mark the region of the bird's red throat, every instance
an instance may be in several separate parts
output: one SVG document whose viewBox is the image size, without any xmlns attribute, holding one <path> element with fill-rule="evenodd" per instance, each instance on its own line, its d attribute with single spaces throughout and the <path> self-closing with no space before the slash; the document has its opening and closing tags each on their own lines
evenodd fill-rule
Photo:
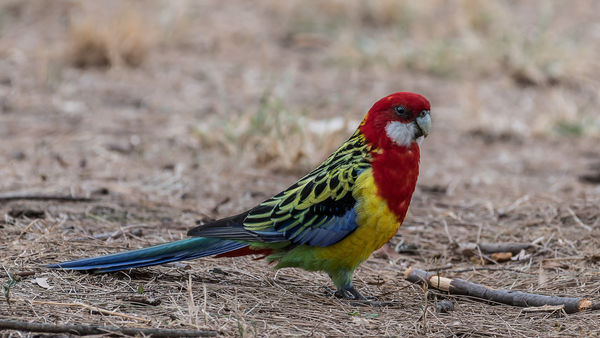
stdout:
<svg viewBox="0 0 600 338">
<path fill-rule="evenodd" d="M 411 198 L 415 188 L 419 171 L 420 150 L 417 143 L 413 142 L 410 146 L 406 147 L 397 145 L 392 143 L 385 147 L 379 149 L 372 154 L 374 158 L 372 164 L 374 180 L 377 187 L 378 193 L 387 203 L 390 210 L 398 217 L 398 221 L 402 222 L 405 216 L 409 206 Z"/>
</svg>

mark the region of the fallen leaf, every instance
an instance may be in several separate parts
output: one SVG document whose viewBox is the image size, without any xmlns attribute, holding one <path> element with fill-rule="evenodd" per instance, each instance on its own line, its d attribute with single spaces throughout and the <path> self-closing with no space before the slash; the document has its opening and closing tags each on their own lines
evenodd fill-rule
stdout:
<svg viewBox="0 0 600 338">
<path fill-rule="evenodd" d="M 32 282 L 38 285 L 43 288 L 47 289 L 51 289 L 52 287 L 47 283 L 48 278 L 44 277 L 37 277 L 39 278 L 35 278 Z"/>
</svg>

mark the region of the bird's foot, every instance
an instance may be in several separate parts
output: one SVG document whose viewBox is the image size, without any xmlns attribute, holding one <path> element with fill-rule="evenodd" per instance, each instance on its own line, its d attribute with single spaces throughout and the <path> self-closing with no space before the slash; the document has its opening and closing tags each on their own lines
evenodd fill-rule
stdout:
<svg viewBox="0 0 600 338">
<path fill-rule="evenodd" d="M 331 290 L 330 288 L 326 288 L 327 294 L 332 295 L 338 298 L 351 301 L 348 304 L 355 306 L 370 306 L 377 307 L 392 306 L 400 304 L 396 301 L 388 302 L 382 302 L 378 301 L 376 297 L 366 297 L 357 290 L 352 286 L 352 287 L 344 289 L 339 289 L 336 291 Z"/>
<path fill-rule="evenodd" d="M 352 286 L 346 289 L 338 289 L 334 294 L 337 298 L 349 300 L 356 300 L 365 301 L 369 300 L 368 298 L 364 296 L 357 290 Z"/>
</svg>

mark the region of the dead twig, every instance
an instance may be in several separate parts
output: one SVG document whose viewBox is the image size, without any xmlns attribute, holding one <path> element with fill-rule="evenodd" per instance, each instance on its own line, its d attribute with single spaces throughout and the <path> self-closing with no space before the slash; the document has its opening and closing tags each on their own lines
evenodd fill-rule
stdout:
<svg viewBox="0 0 600 338">
<path fill-rule="evenodd" d="M 0 330 L 4 329 L 9 330 L 17 330 L 29 332 L 62 333 L 67 333 L 79 335 L 96 335 L 110 333 L 119 333 L 127 335 L 136 336 L 140 335 L 144 336 L 163 337 L 195 337 L 199 336 L 208 337 L 216 336 L 218 332 L 210 330 L 185 330 L 171 329 L 149 328 L 120 327 L 104 326 L 78 325 L 63 325 L 44 323 L 29 322 L 14 320 L 6 320 L 0 319 Z"/>
<path fill-rule="evenodd" d="M 144 318 L 125 314 L 118 312 L 113 311 L 104 309 L 94 306 L 78 302 L 66 303 L 57 302 L 49 301 L 27 300 L 22 300 L 37 304 L 54 305 L 58 306 L 77 307 L 82 307 L 87 309 L 91 311 L 103 314 L 116 316 L 132 320 L 140 321 L 145 322 L 149 322 L 152 320 Z"/>
<path fill-rule="evenodd" d="M 588 231 L 592 231 L 592 227 L 589 226 L 582 222 L 579 218 L 574 212 L 571 208 L 567 208 L 567 210 L 570 215 L 578 225 Z"/>
<path fill-rule="evenodd" d="M 115 239 L 119 238 L 124 235 L 131 235 L 139 237 L 143 236 L 143 230 L 141 229 L 142 225 L 134 224 L 136 225 L 125 226 L 120 228 L 119 230 L 107 232 L 102 233 L 91 236 L 91 238 L 99 240 Z M 86 237 L 79 237 L 72 240 L 74 241 L 82 241 L 89 240 L 90 236 Z"/>
<path fill-rule="evenodd" d="M 464 256 L 469 257 L 474 261 L 476 260 L 479 263 L 484 264 L 489 261 L 495 263 L 507 261 L 513 259 L 514 261 L 513 255 L 523 252 L 528 249 L 533 247 L 533 244 L 529 243 L 515 243 L 509 242 L 507 243 L 458 243 L 457 251 Z"/>
<path fill-rule="evenodd" d="M 159 305 L 163 302 L 161 300 L 155 297 L 148 295 L 132 295 L 130 296 L 123 296 L 118 298 L 122 300 L 130 303 L 148 305 L 155 306 Z"/>
<path fill-rule="evenodd" d="M 486 254 L 501 253 L 510 252 L 514 254 L 521 252 L 521 250 L 526 250 L 534 246 L 530 243 L 514 243 L 508 242 L 510 243 L 483 243 L 477 244 L 482 252 L 482 253 Z"/>
<path fill-rule="evenodd" d="M 14 276 L 25 277 L 34 275 L 37 273 L 34 271 L 18 271 L 16 272 L 12 272 L 8 275 L 8 273 L 6 274 L 10 277 L 10 276 Z"/>
<path fill-rule="evenodd" d="M 25 194 L 16 194 L 14 195 L 0 195 L 0 202 L 4 202 L 20 200 L 43 201 L 51 201 L 74 202 L 91 202 L 97 199 L 84 197 L 67 195 L 43 195 L 33 194 L 29 195 Z"/>
<path fill-rule="evenodd" d="M 17 239 L 21 239 L 24 235 L 33 225 L 39 221 L 41 220 L 36 218 L 25 227 L 21 232 L 17 238 Z"/>
<path fill-rule="evenodd" d="M 574 313 L 587 310 L 595 310 L 600 309 L 600 304 L 593 304 L 591 300 L 585 298 L 571 297 L 549 296 L 510 290 L 500 289 L 493 289 L 486 286 L 474 283 L 457 278 L 453 279 L 439 276 L 435 274 L 418 269 L 409 268 L 405 274 L 405 278 L 411 282 L 421 284 L 426 283 L 430 287 L 447 292 L 451 294 L 468 296 L 479 299 L 513 306 L 524 307 L 536 307 L 548 305 L 553 306 L 564 306 L 565 313 Z"/>
<path fill-rule="evenodd" d="M 526 250 L 534 246 L 530 243 L 517 243 L 509 242 L 507 243 L 461 243 L 459 245 L 459 250 L 464 254 L 468 256 L 473 256 L 478 254 L 478 249 L 483 254 L 509 253 L 516 254 L 522 250 Z"/>
<path fill-rule="evenodd" d="M 469 272 L 480 271 L 507 271 L 525 274 L 533 275 L 537 275 L 537 273 L 529 272 L 530 271 L 525 271 L 513 268 L 503 267 L 488 267 L 482 266 L 484 267 L 474 267 L 459 269 L 452 269 L 454 270 L 446 269 L 448 272 L 457 273 Z M 425 271 L 439 271 L 441 270 L 437 270 L 429 269 Z"/>
<path fill-rule="evenodd" d="M 507 271 L 525 274 L 534 275 L 538 275 L 535 273 L 514 268 L 504 267 L 475 266 L 472 266 L 467 268 L 453 269 L 455 266 L 449 263 L 448 265 L 426 269 L 425 271 L 430 272 L 435 272 L 439 273 L 441 271 L 446 271 L 454 273 L 472 272 L 479 271 Z"/>
<path fill-rule="evenodd" d="M 537 312 L 550 312 L 561 311 L 564 309 L 564 305 L 543 305 L 545 306 L 529 307 L 523 308 L 521 311 L 525 313 L 530 312 L 528 313 Z"/>
</svg>

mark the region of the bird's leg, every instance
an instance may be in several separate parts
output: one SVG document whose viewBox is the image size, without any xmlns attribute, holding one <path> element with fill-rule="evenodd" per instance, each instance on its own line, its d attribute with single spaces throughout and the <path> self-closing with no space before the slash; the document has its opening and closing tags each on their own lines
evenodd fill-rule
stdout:
<svg viewBox="0 0 600 338">
<path fill-rule="evenodd" d="M 326 294 L 330 296 L 334 296 L 337 298 L 347 300 L 355 300 L 364 301 L 368 300 L 368 298 L 364 296 L 357 290 L 352 286 L 351 286 L 347 288 L 339 288 L 335 291 L 328 287 L 325 287 L 326 293 Z"/>
<path fill-rule="evenodd" d="M 334 292 L 328 292 L 341 299 L 354 300 L 367 300 L 367 298 L 365 297 L 353 287 L 352 279 L 353 275 L 353 270 L 342 269 L 338 269 L 333 271 L 328 271 L 328 273 L 338 290 Z"/>
<path fill-rule="evenodd" d="M 366 297 L 363 295 L 351 285 L 342 288 L 338 288 L 335 292 L 329 288 L 326 289 L 327 294 L 332 295 L 338 298 L 350 301 L 349 304 L 355 306 L 371 306 L 375 307 L 392 306 L 397 306 L 401 303 L 397 301 L 385 302 L 381 302 L 376 300 L 378 299 L 374 297 Z"/>
<path fill-rule="evenodd" d="M 364 296 L 354 288 L 354 285 L 352 285 L 352 277 L 354 274 L 354 270 L 341 269 L 331 272 L 329 272 L 329 276 L 337 288 L 337 291 L 332 294 L 338 298 L 352 300 L 364 301 L 368 301 L 367 297 Z"/>
<path fill-rule="evenodd" d="M 348 304 L 355 306 L 371 306 L 375 307 L 392 306 L 398 306 L 399 302 L 395 301 L 387 302 L 383 302 L 377 301 L 375 297 L 366 297 L 363 295 L 351 285 L 345 288 L 340 288 L 334 292 L 328 289 L 328 293 L 332 294 L 338 298 L 351 301 Z"/>
<path fill-rule="evenodd" d="M 340 269 L 333 272 L 328 272 L 338 290 L 334 292 L 328 289 L 328 293 L 333 295 L 338 298 L 342 299 L 349 300 L 351 305 L 374 306 L 382 306 L 397 305 L 397 302 L 379 302 L 372 298 L 368 298 L 362 295 L 359 291 L 354 288 L 352 281 L 353 271 Z"/>
<path fill-rule="evenodd" d="M 338 289 L 334 294 L 337 298 L 352 300 L 354 300 L 367 301 L 368 299 L 364 296 L 357 290 L 353 287 L 353 285 L 348 286 L 350 287 L 342 288 Z"/>
</svg>

